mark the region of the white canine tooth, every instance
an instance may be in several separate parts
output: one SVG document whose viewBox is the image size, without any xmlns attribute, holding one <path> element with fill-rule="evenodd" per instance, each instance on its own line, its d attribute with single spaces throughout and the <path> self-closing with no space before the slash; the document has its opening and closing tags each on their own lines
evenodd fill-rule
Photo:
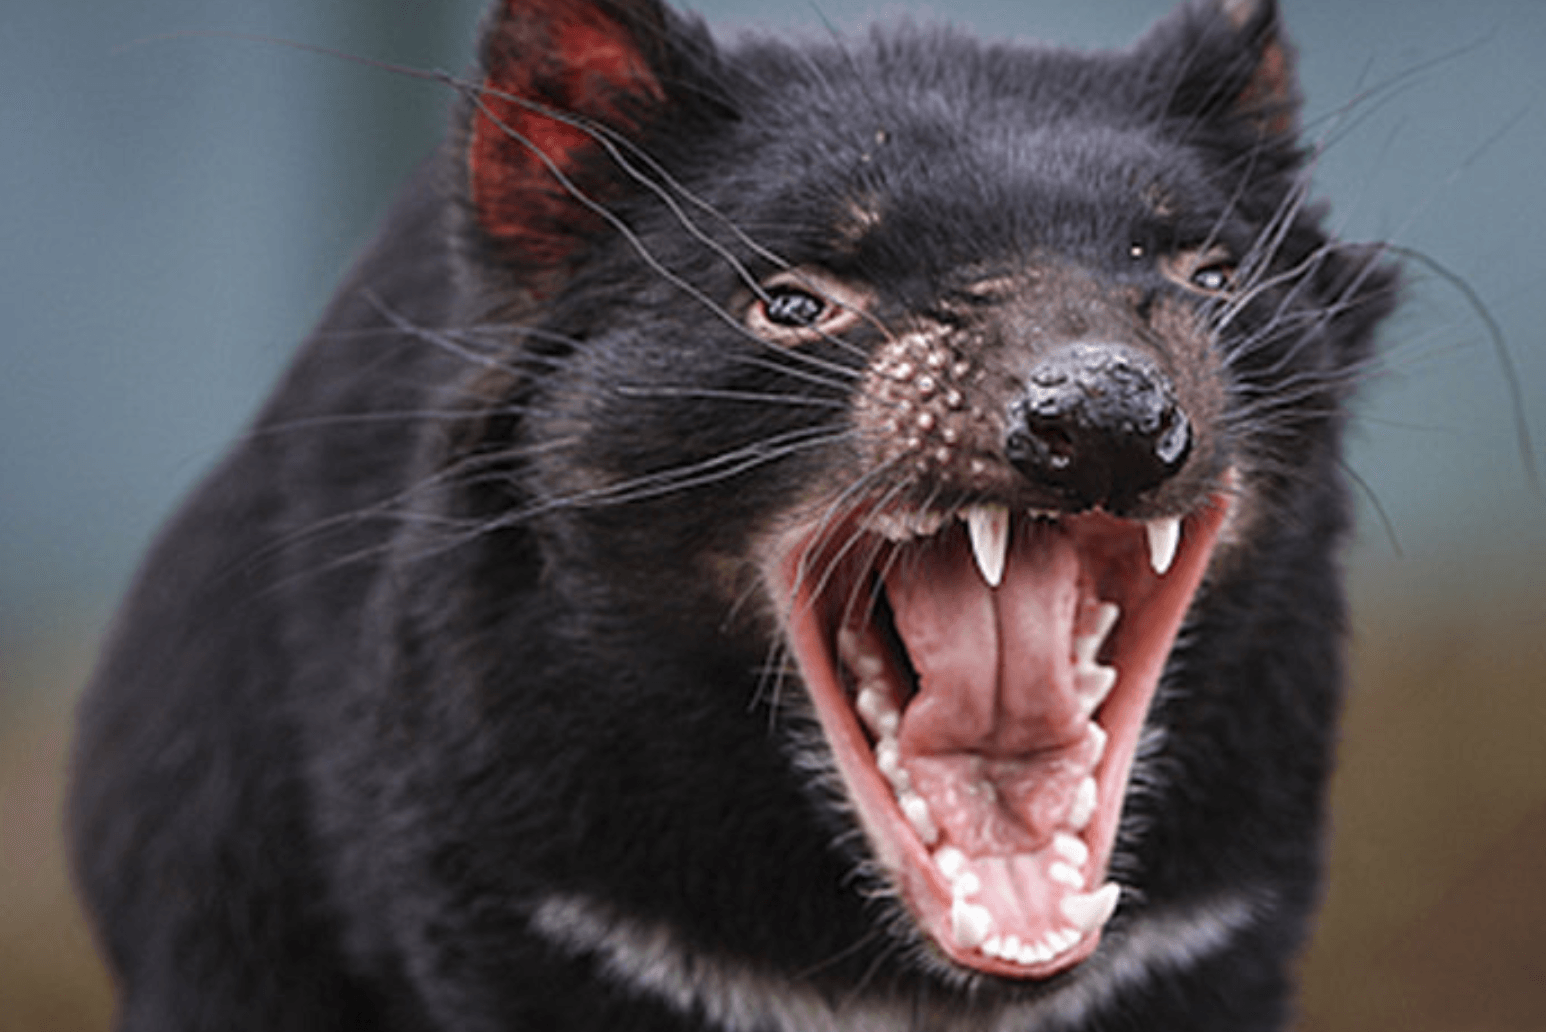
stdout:
<svg viewBox="0 0 1546 1032">
<path fill-rule="evenodd" d="M 1009 535 L 1010 524 L 1009 511 L 1005 506 L 997 504 L 987 504 L 972 507 L 965 513 L 973 554 L 980 572 L 990 587 L 997 587 L 1001 582 L 1005 564 Z"/>
<path fill-rule="evenodd" d="M 1074 831 L 1084 831 L 1093 816 L 1097 801 L 1098 790 L 1095 780 L 1092 776 L 1088 776 L 1077 785 L 1075 800 L 1068 816 L 1068 824 Z"/>
<path fill-rule="evenodd" d="M 976 873 L 970 870 L 964 870 L 952 882 L 952 892 L 955 897 L 969 897 L 978 893 L 982 887 L 981 879 Z"/>
<path fill-rule="evenodd" d="M 1052 845 L 1055 852 L 1076 867 L 1082 867 L 1089 858 L 1089 848 L 1085 842 L 1076 836 L 1063 832 L 1057 832 L 1054 837 Z"/>
<path fill-rule="evenodd" d="M 1075 927 L 1079 932 L 1086 935 L 1104 926 L 1116 909 L 1121 893 L 1120 886 L 1114 882 L 1108 882 L 1100 888 L 1090 893 L 1066 895 L 1059 904 L 1062 913 Z"/>
<path fill-rule="evenodd" d="M 1051 864 L 1047 872 L 1050 879 L 1070 888 L 1081 890 L 1085 888 L 1085 880 L 1081 873 L 1071 865 L 1059 861 Z"/>
<path fill-rule="evenodd" d="M 1145 522 L 1151 566 L 1156 574 L 1163 575 L 1168 571 L 1175 557 L 1180 537 L 1180 520 L 1175 516 Z"/>
<path fill-rule="evenodd" d="M 898 792 L 898 799 L 904 816 L 925 845 L 933 845 L 939 839 L 939 831 L 934 823 L 926 802 L 922 797 L 911 791 Z"/>
<path fill-rule="evenodd" d="M 1096 656 L 1108 635 L 1120 617 L 1120 607 L 1112 602 L 1100 602 L 1094 605 L 1096 623 L 1089 631 L 1074 638 L 1074 655 L 1076 667 L 1094 667 L 1096 663 Z"/>
<path fill-rule="evenodd" d="M 967 949 L 977 948 L 985 943 L 993 930 L 994 923 L 991 913 L 987 908 L 980 905 L 968 903 L 958 897 L 953 903 L 951 909 L 952 933 L 958 945 Z"/>
<path fill-rule="evenodd" d="M 1104 702 L 1117 682 L 1118 673 L 1114 668 L 1106 666 L 1094 666 L 1090 667 L 1076 667 L 1074 671 L 1074 685 L 1075 693 L 1088 712 L 1093 712 Z"/>
</svg>

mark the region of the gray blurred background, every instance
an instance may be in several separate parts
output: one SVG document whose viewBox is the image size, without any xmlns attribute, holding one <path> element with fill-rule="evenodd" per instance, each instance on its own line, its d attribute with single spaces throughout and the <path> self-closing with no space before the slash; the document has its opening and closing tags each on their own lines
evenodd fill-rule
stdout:
<svg viewBox="0 0 1546 1032">
<path fill-rule="evenodd" d="M 449 96 L 444 87 L 233 33 L 279 38 L 426 69 L 463 70 L 470 57 L 481 0 L 162 0 L 13 2 L 0 9 L 0 485 L 0 1032 L 104 1028 L 107 992 L 61 870 L 56 812 L 69 709 L 114 602 L 158 521 L 243 426 L 413 162 L 438 138 Z M 1518 443 L 1519 422 L 1546 439 L 1546 203 L 1546 5 L 1536 0 L 1285 0 L 1286 23 L 1300 47 L 1308 136 L 1326 145 L 1315 177 L 1341 235 L 1415 248 L 1461 279 L 1507 336 L 1518 375 L 1512 389 L 1479 314 L 1447 277 L 1413 263 L 1403 312 L 1386 335 L 1385 362 L 1364 391 L 1349 467 L 1367 488 L 1352 569 L 1358 624 L 1343 768 L 1333 795 L 1338 823 L 1328 910 L 1306 968 L 1305 1029 L 1532 1030 L 1546 1025 L 1546 906 L 1535 884 L 1546 865 L 1546 503 L 1528 487 Z M 819 0 L 770 8 L 753 0 L 694 0 L 725 38 L 752 26 L 821 35 L 910 10 L 982 32 L 1092 46 L 1127 44 L 1170 5 L 1158 0 L 956 0 L 928 5 Z"/>
</svg>

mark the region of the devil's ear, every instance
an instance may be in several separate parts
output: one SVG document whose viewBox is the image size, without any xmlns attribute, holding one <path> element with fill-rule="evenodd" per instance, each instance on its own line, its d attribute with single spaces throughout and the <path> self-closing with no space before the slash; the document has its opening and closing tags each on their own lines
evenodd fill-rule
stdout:
<svg viewBox="0 0 1546 1032">
<path fill-rule="evenodd" d="M 1236 27 L 1239 39 L 1253 58 L 1249 75 L 1243 87 L 1234 95 L 1232 114 L 1256 123 L 1265 135 L 1284 136 L 1297 132 L 1300 101 L 1293 49 L 1283 37 L 1276 0 L 1223 0 L 1221 7 L 1227 19 Z"/>
<path fill-rule="evenodd" d="M 517 265 L 552 267 L 573 258 L 587 237 L 605 227 L 597 212 L 622 186 L 624 174 L 607 156 L 605 142 L 637 135 L 667 115 L 681 60 L 682 22 L 655 0 L 501 0 L 487 21 L 481 50 L 483 82 L 473 101 L 466 153 L 470 197 L 478 227 L 499 256 Z"/>
<path fill-rule="evenodd" d="M 1180 9 L 1156 25 L 1136 47 L 1154 63 L 1151 81 L 1167 102 L 1166 116 L 1194 123 L 1227 121 L 1252 126 L 1262 137 L 1287 139 L 1297 131 L 1300 100 L 1292 48 L 1283 36 L 1276 0 L 1206 0 Z"/>
</svg>

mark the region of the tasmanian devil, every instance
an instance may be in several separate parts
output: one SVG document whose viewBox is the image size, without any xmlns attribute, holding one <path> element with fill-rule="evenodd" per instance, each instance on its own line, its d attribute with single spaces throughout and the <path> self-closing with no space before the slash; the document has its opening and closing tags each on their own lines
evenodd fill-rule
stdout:
<svg viewBox="0 0 1546 1032">
<path fill-rule="evenodd" d="M 82 706 L 70 818 L 79 880 L 120 986 L 120 1030 L 961 1030 L 1276 1030 L 1288 1019 L 1290 970 L 1317 894 L 1323 795 L 1342 673 L 1338 549 L 1349 524 L 1338 455 L 1346 407 L 1396 283 L 1378 249 L 1334 242 L 1310 204 L 1290 53 L 1272 0 L 1197 0 L 1114 53 L 991 44 L 919 26 L 800 46 L 755 39 L 730 47 L 654 0 L 503 0 L 490 14 L 446 144 L 418 173 L 254 426 L 164 531 L 136 582 Z"/>
</svg>

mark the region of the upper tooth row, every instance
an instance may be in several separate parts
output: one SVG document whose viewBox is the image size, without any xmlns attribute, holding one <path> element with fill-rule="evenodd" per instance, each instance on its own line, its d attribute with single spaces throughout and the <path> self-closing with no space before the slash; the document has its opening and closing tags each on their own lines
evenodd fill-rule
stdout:
<svg viewBox="0 0 1546 1032">
<path fill-rule="evenodd" d="M 969 507 L 959 517 L 967 524 L 974 558 L 980 572 L 991 588 L 1001 584 L 1009 540 L 1010 514 L 1007 507 L 998 503 L 987 503 Z M 876 512 L 869 517 L 869 525 L 888 540 L 900 542 L 935 535 L 947 519 L 942 513 L 926 510 L 904 512 Z M 1151 567 L 1157 575 L 1164 575 L 1173 563 L 1180 539 L 1180 518 L 1166 517 L 1144 522 Z M 1036 510 L 1030 510 L 1033 516 L 1048 515 Z"/>
<path fill-rule="evenodd" d="M 970 507 L 961 516 L 967 526 L 974 558 L 981 575 L 990 587 L 998 587 L 1002 580 L 1010 534 L 1010 516 L 1008 508 L 995 502 Z M 1179 545 L 1181 526 L 1179 517 L 1167 517 L 1144 522 L 1151 567 L 1157 575 L 1164 575 L 1171 567 Z"/>
</svg>

